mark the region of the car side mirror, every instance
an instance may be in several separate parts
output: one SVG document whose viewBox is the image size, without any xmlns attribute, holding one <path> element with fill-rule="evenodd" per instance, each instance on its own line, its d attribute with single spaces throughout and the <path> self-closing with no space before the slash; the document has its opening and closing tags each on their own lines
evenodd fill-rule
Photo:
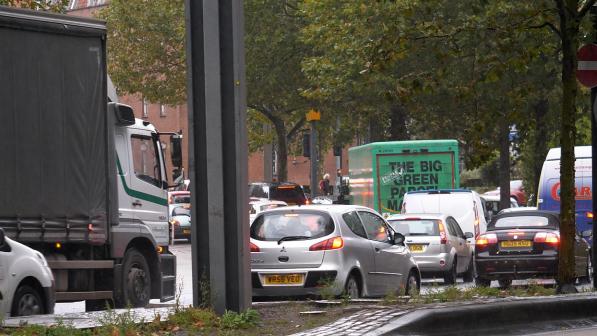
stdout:
<svg viewBox="0 0 597 336">
<path fill-rule="evenodd" d="M 3 229 L 1 227 L 0 229 L 0 247 L 5 245 L 6 241 L 5 240 L 5 233 Z"/>
<path fill-rule="evenodd" d="M 592 230 L 587 230 L 583 231 L 581 235 L 582 235 L 583 238 L 591 238 L 592 236 Z"/>
<path fill-rule="evenodd" d="M 395 232 L 393 236 L 394 244 L 395 245 L 404 245 L 405 237 L 404 235 L 398 232 Z"/>
<path fill-rule="evenodd" d="M 469 239 L 474 237 L 473 233 L 469 232 L 465 232 L 464 236 L 465 236 L 466 239 Z"/>
</svg>

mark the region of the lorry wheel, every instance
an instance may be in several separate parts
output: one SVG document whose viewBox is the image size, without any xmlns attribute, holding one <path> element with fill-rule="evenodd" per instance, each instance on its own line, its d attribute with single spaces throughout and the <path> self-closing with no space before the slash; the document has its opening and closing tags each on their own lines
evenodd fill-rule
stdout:
<svg viewBox="0 0 597 336">
<path fill-rule="evenodd" d="M 130 248 L 125 255 L 122 270 L 122 298 L 118 298 L 117 307 L 124 307 L 128 306 L 135 307 L 145 307 L 149 302 L 151 294 L 151 279 L 149 266 L 144 256 L 135 248 Z"/>
<path fill-rule="evenodd" d="M 100 299 L 98 300 L 86 300 L 85 303 L 85 310 L 86 312 L 97 311 L 101 311 L 110 309 L 114 308 L 114 303 L 110 300 Z"/>
<path fill-rule="evenodd" d="M 38 315 L 44 313 L 44 304 L 40 294 L 35 289 L 28 285 L 22 285 L 16 290 L 13 300 L 11 314 L 13 316 L 21 316 Z"/>
<path fill-rule="evenodd" d="M 476 277 L 475 279 L 475 283 L 476 287 L 490 287 L 491 283 L 491 280 L 479 277 Z"/>
<path fill-rule="evenodd" d="M 512 280 L 510 279 L 502 279 L 498 280 L 498 281 L 500 289 L 506 289 L 510 287 L 512 283 Z"/>
</svg>

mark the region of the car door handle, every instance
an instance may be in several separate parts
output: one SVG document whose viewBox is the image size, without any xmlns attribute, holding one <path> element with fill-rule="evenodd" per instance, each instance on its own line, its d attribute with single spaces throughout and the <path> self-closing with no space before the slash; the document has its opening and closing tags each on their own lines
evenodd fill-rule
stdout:
<svg viewBox="0 0 597 336">
<path fill-rule="evenodd" d="M 141 207 L 142 205 L 142 203 L 138 200 L 136 200 L 132 202 L 133 207 L 134 206 L 138 206 Z"/>
<path fill-rule="evenodd" d="M 376 247 L 375 248 L 375 252 L 379 253 L 380 252 L 380 248 Z"/>
</svg>

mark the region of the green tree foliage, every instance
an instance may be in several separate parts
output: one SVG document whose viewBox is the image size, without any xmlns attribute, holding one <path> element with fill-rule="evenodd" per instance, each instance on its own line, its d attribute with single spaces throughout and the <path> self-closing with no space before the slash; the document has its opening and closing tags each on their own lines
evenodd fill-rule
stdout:
<svg viewBox="0 0 597 336">
<path fill-rule="evenodd" d="M 173 105 L 184 103 L 186 98 L 186 73 L 184 41 L 185 41 L 184 6 L 182 0 L 112 0 L 108 6 L 100 12 L 99 16 L 107 21 L 108 31 L 108 65 L 110 76 L 121 93 L 142 94 L 144 98 L 151 102 Z"/>
<path fill-rule="evenodd" d="M 301 16 L 297 12 L 298 1 L 286 0 L 246 0 L 245 5 L 245 36 L 247 83 L 247 103 L 250 109 L 261 114 L 270 121 L 275 135 L 275 149 L 277 153 L 277 174 L 280 181 L 287 180 L 287 160 L 289 144 L 302 129 L 305 121 L 305 114 L 311 106 L 310 102 L 300 95 L 300 89 L 308 84 L 301 70 L 301 60 L 311 52 L 297 37 L 304 23 Z"/>
<path fill-rule="evenodd" d="M 16 7 L 31 9 L 36 10 L 40 10 L 58 12 L 63 12 L 66 10 L 69 0 L 60 0 L 56 1 L 50 0 L 0 0 L 0 5 Z"/>
<path fill-rule="evenodd" d="M 272 141 L 272 132 L 263 132 L 264 124 L 271 123 L 278 154 L 278 173 L 281 180 L 286 180 L 286 159 L 289 141 L 293 140 L 304 124 L 304 114 L 310 106 L 299 90 L 307 82 L 301 72 L 300 61 L 309 50 L 296 38 L 302 22 L 300 17 L 296 15 L 296 5 L 293 1 L 265 0 L 246 0 L 245 4 L 246 58 L 249 116 L 249 134 L 250 148 L 257 151 L 265 141 Z M 183 0 L 113 0 L 99 15 L 108 23 L 108 54 L 110 75 L 121 93 L 142 94 L 148 101 L 174 105 L 186 102 L 186 84 L 184 39 L 185 33 Z"/>
<path fill-rule="evenodd" d="M 533 68 L 546 63 L 544 59 L 554 55 L 555 35 L 540 26 L 544 16 L 546 0 L 527 3 L 472 1 L 364 1 L 340 2 L 329 0 L 313 0 L 304 2 L 302 13 L 309 24 L 303 31 L 303 39 L 315 49 L 315 55 L 304 60 L 303 67 L 312 84 L 304 94 L 325 104 L 327 108 L 361 130 L 373 120 L 382 120 L 386 127 L 381 130 L 381 135 L 372 139 L 445 138 L 460 139 L 469 167 L 476 167 L 490 159 L 510 125 L 523 121 L 531 98 L 538 94 L 531 88 L 534 81 L 540 83 L 554 71 L 545 66 L 535 73 L 531 72 Z M 509 153 L 507 147 L 501 152 Z"/>
</svg>

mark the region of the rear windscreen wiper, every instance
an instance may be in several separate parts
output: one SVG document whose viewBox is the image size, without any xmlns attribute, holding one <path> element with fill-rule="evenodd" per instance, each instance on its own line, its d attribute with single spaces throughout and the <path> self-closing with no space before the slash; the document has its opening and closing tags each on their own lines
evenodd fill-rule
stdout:
<svg viewBox="0 0 597 336">
<path fill-rule="evenodd" d="M 311 237 L 303 236 L 287 236 L 278 240 L 278 245 L 279 245 L 284 241 L 288 241 L 297 240 L 308 239 Z"/>
</svg>

